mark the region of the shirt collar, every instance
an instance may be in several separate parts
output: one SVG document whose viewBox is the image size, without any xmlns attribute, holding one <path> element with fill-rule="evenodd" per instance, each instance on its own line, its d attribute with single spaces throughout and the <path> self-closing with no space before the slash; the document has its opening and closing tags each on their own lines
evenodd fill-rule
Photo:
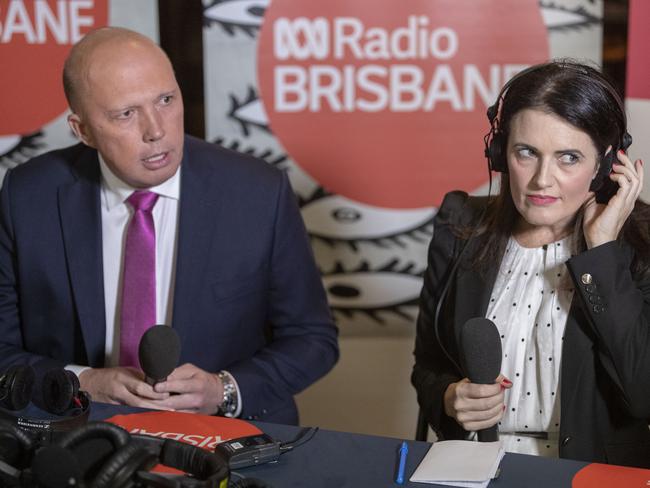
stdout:
<svg viewBox="0 0 650 488">
<path fill-rule="evenodd" d="M 108 211 L 115 207 L 124 203 L 127 199 L 136 189 L 124 182 L 112 172 L 99 152 L 97 152 L 100 166 L 101 176 L 101 186 L 103 203 Z M 180 166 L 172 177 L 158 185 L 147 189 L 163 197 L 179 200 L 180 192 Z"/>
</svg>

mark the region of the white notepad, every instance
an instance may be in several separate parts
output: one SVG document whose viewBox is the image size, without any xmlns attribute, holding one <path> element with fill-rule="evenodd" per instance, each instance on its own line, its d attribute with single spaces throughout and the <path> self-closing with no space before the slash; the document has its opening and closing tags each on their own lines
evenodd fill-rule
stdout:
<svg viewBox="0 0 650 488">
<path fill-rule="evenodd" d="M 496 474 L 500 462 L 505 452 L 502 447 L 500 442 L 481 442 L 454 440 L 437 442 L 433 444 L 411 477 L 410 482 L 433 483 L 447 484 L 451 486 L 480 488 L 487 486 L 489 482 Z"/>
</svg>

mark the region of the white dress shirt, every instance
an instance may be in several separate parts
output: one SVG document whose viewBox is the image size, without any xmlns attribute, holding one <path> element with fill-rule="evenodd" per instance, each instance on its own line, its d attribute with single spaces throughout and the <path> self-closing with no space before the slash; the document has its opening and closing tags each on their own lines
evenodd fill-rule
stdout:
<svg viewBox="0 0 650 488">
<path fill-rule="evenodd" d="M 512 388 L 505 392 L 506 411 L 499 425 L 500 437 L 506 451 L 557 457 L 560 414 L 560 372 L 563 337 L 573 293 L 573 286 L 564 263 L 570 258 L 570 238 L 536 248 L 524 248 L 512 237 L 508 243 L 492 293 L 486 316 L 496 324 L 502 343 L 502 373 L 513 382 Z M 548 432 L 548 439 L 539 439 L 514 432 Z"/>
<path fill-rule="evenodd" d="M 133 214 L 133 208 L 125 202 L 136 189 L 128 185 L 115 176 L 100 156 L 100 167 L 102 176 L 101 189 L 102 236 L 103 256 L 104 290 L 106 324 L 105 367 L 119 366 L 120 353 L 119 349 L 120 325 L 121 295 L 123 272 L 123 257 L 128 225 Z M 172 177 L 159 185 L 148 189 L 159 196 L 152 212 L 155 230 L 156 264 L 156 324 L 171 325 L 172 321 L 175 274 L 176 252 L 180 188 L 180 167 Z"/>
</svg>

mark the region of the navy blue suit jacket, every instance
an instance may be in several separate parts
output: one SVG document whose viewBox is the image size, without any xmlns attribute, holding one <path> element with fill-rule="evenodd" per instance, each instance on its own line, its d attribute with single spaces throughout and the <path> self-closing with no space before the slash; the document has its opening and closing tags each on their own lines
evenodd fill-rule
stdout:
<svg viewBox="0 0 650 488">
<path fill-rule="evenodd" d="M 189 362 L 212 373 L 226 368 L 236 378 L 243 398 L 242 417 L 287 423 L 297 423 L 297 410 L 292 396 L 329 371 L 338 358 L 337 335 L 295 199 L 286 176 L 263 162 L 187 136 L 181 168 L 180 207 L 172 326 L 177 330 L 182 343 L 181 363 Z M 0 214 L 0 372 L 13 363 L 32 363 L 40 377 L 47 369 L 72 363 L 101 368 L 104 361 L 105 326 L 100 199 L 100 173 L 96 150 L 81 144 L 44 154 L 8 172 L 2 186 Z"/>
</svg>

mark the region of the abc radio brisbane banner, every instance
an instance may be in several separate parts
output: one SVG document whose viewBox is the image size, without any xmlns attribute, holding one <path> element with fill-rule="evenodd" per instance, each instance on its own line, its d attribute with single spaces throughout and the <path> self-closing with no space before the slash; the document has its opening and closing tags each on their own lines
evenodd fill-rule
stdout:
<svg viewBox="0 0 650 488">
<path fill-rule="evenodd" d="M 600 62 L 602 40 L 602 2 L 587 0 L 495 0 L 491 1 L 459 0 L 213 0 L 204 2 L 204 52 L 207 140 L 254 155 L 287 172 L 300 203 L 335 318 L 344 334 L 411 334 L 436 208 L 447 191 L 458 189 L 485 194 L 488 179 L 482 140 L 489 128 L 486 113 L 503 83 L 524 67 L 555 57 L 572 57 Z"/>
<path fill-rule="evenodd" d="M 63 63 L 71 47 L 92 29 L 108 25 L 120 25 L 132 28 L 157 40 L 157 5 L 155 0 L 139 0 L 135 2 L 122 0 L 0 0 L 0 64 L 3 68 L 0 81 L 0 181 L 8 169 L 24 162 L 36 155 L 52 149 L 69 145 L 76 142 L 67 125 L 66 118 L 68 112 L 61 81 Z"/>
<path fill-rule="evenodd" d="M 534 1 L 501 0 L 494 5 L 473 0 L 437 1 L 412 1 L 390 9 L 377 8 L 376 0 L 323 3 L 305 15 L 305 7 L 293 0 L 274 0 L 266 15 L 258 46 L 258 68 L 259 90 L 273 131 L 290 155 L 311 175 L 327 189 L 357 201 L 381 207 L 396 208 L 419 208 L 438 204 L 448 189 L 464 187 L 475 189 L 486 180 L 481 142 L 486 129 L 485 107 L 491 104 L 505 80 L 528 65 L 548 59 L 548 42 L 540 11 Z M 495 26 L 506 15 L 512 24 L 508 29 L 477 29 L 477 22 L 466 14 L 473 10 L 483 24 Z M 435 166 L 447 167 L 442 171 L 433 170 Z M 530 8 L 516 7 L 526 2 Z"/>
<path fill-rule="evenodd" d="M 626 88 L 626 104 L 629 117 L 629 131 L 634 141 L 630 149 L 630 153 L 633 158 L 650 158 L 650 139 L 648 135 L 650 124 L 650 59 L 647 48 L 650 44 L 650 31 L 647 27 L 650 23 L 650 3 L 646 0 L 631 0 L 629 6 L 628 50 Z M 646 183 L 642 197 L 646 201 L 650 201 L 650 184 Z"/>
</svg>

